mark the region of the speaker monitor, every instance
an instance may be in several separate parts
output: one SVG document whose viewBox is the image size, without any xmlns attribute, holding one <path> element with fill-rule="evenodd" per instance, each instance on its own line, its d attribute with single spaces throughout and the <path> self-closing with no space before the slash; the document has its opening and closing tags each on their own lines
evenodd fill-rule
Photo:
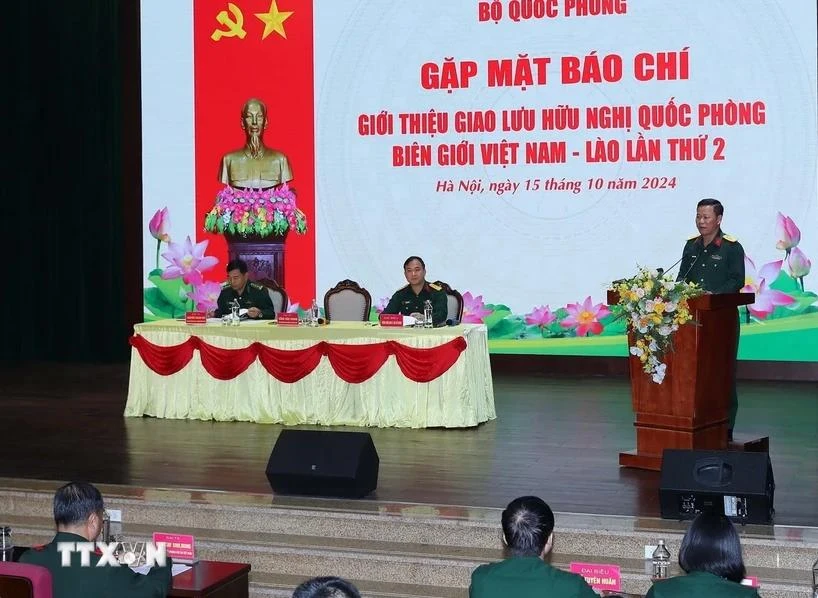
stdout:
<svg viewBox="0 0 818 598">
<path fill-rule="evenodd" d="M 772 522 L 774 510 L 774 492 L 775 486 L 769 453 L 753 452 L 707 451 L 666 449 L 663 455 L 660 490 L 661 517 L 669 519 L 692 519 L 701 512 L 714 512 L 725 515 L 735 522 L 765 524 Z"/>
<path fill-rule="evenodd" d="M 358 432 L 297 430 L 285 429 L 281 433 L 271 453 L 266 470 L 266 474 L 271 487 L 277 494 L 290 494 L 362 498 L 377 488 L 379 458 L 370 434 Z"/>
</svg>

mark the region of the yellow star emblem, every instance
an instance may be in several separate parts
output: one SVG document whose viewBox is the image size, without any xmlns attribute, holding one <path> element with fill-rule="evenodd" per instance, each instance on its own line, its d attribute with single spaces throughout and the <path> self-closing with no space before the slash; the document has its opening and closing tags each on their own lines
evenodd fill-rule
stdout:
<svg viewBox="0 0 818 598">
<path fill-rule="evenodd" d="M 277 0 L 272 0 L 267 13 L 255 13 L 255 16 L 265 23 L 264 31 L 262 35 L 262 39 L 266 39 L 274 31 L 286 39 L 286 34 L 283 25 L 284 21 L 293 15 L 293 11 L 279 11 L 277 4 Z"/>
</svg>

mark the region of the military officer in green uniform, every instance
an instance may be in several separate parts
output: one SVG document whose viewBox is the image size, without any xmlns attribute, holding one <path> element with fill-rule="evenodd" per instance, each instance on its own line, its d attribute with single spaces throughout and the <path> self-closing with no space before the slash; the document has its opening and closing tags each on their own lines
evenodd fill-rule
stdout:
<svg viewBox="0 0 818 598">
<path fill-rule="evenodd" d="M 228 278 L 217 300 L 217 308 L 214 313 L 215 317 L 220 317 L 231 313 L 231 307 L 234 301 L 238 301 L 240 309 L 247 309 L 247 317 L 254 319 L 275 319 L 275 310 L 268 292 L 264 286 L 249 280 L 247 265 L 244 261 L 237 259 L 229 262 L 226 268 Z"/>
<path fill-rule="evenodd" d="M 727 516 L 710 512 L 704 512 L 696 517 L 682 540 L 678 560 L 680 567 L 687 574 L 656 582 L 647 593 L 645 598 L 687 598 L 693 596 L 712 598 L 758 598 L 759 594 L 754 588 L 741 585 L 747 571 L 743 560 L 739 534 Z"/>
<path fill-rule="evenodd" d="M 684 247 L 678 279 L 697 284 L 707 293 L 720 294 L 739 292 L 745 283 L 744 250 L 736 238 L 724 234 L 720 227 L 724 210 L 722 205 L 718 200 L 709 198 L 700 200 L 697 205 L 696 224 L 699 234 L 689 239 Z M 728 435 L 731 440 L 738 407 L 734 362 L 734 367 L 732 373 L 732 392 L 729 410 Z M 740 317 L 736 314 L 736 358 L 737 358 Z"/>
<path fill-rule="evenodd" d="M 171 560 L 168 556 L 166 566 L 153 566 L 145 576 L 126 567 L 107 563 L 97 566 L 101 559 L 101 552 L 91 552 L 88 567 L 81 564 L 82 555 L 79 551 L 70 553 L 70 567 L 62 565 L 69 552 L 62 553 L 60 549 L 73 548 L 75 543 L 88 543 L 96 540 L 102 529 L 104 513 L 103 499 L 98 489 L 88 483 L 69 483 L 58 489 L 55 494 L 53 508 L 57 532 L 50 543 L 24 552 L 19 559 L 21 563 L 43 566 L 51 572 L 53 587 L 53 597 L 58 598 L 136 598 L 165 597 L 172 586 Z"/>
<path fill-rule="evenodd" d="M 524 496 L 511 501 L 501 515 L 503 540 L 508 556 L 505 560 L 480 566 L 472 572 L 469 598 L 525 598 L 548 597 L 599 598 L 596 593 L 581 576 L 561 570 L 547 563 L 545 559 L 552 549 L 555 520 L 552 510 L 544 501 L 534 496 Z"/>
<path fill-rule="evenodd" d="M 395 292 L 383 312 L 387 314 L 423 315 L 425 302 L 431 301 L 433 313 L 433 325 L 441 325 L 446 322 L 448 309 L 446 292 L 440 286 L 429 283 L 425 280 L 426 273 L 424 260 L 417 256 L 410 256 L 404 263 L 404 272 L 406 279 L 409 284 Z"/>
</svg>

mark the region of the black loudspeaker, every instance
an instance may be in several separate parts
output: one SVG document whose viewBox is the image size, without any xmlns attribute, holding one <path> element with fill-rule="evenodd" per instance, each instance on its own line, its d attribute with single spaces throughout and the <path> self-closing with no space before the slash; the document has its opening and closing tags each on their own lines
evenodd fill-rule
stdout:
<svg viewBox="0 0 818 598">
<path fill-rule="evenodd" d="M 266 474 L 271 487 L 278 494 L 290 494 L 362 498 L 377 488 L 379 458 L 370 434 L 358 432 L 295 430 L 285 429 L 281 433 L 271 453 L 266 470 Z"/>
<path fill-rule="evenodd" d="M 733 522 L 765 524 L 772 522 L 774 511 L 774 494 L 775 486 L 771 462 L 768 453 L 753 452 L 705 451 L 668 449 L 663 452 L 660 492 L 661 517 L 669 519 L 692 519 L 701 512 L 712 512 L 727 515 Z"/>
</svg>

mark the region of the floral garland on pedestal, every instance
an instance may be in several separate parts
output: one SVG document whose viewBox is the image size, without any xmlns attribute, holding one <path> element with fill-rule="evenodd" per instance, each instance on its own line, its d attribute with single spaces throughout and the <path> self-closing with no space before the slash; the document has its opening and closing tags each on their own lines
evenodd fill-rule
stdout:
<svg viewBox="0 0 818 598">
<path fill-rule="evenodd" d="M 660 275 L 658 271 L 640 267 L 639 273 L 632 278 L 620 282 L 614 287 L 619 295 L 618 306 L 626 318 L 633 333 L 634 344 L 629 347 L 630 354 L 638 357 L 642 364 L 643 371 L 651 376 L 654 383 L 662 384 L 666 373 L 666 364 L 663 360 L 667 351 L 672 350 L 672 334 L 681 326 L 693 320 L 687 304 L 689 299 L 703 294 L 702 289 L 695 284 L 675 281 L 668 275 Z"/>
<path fill-rule="evenodd" d="M 299 235 L 307 232 L 307 220 L 305 214 L 296 207 L 295 192 L 285 183 L 274 188 L 258 189 L 240 189 L 226 186 L 218 193 L 215 204 L 205 217 L 204 228 L 210 232 L 234 235 L 263 237 L 272 236 L 281 236 L 292 229 Z"/>
</svg>

